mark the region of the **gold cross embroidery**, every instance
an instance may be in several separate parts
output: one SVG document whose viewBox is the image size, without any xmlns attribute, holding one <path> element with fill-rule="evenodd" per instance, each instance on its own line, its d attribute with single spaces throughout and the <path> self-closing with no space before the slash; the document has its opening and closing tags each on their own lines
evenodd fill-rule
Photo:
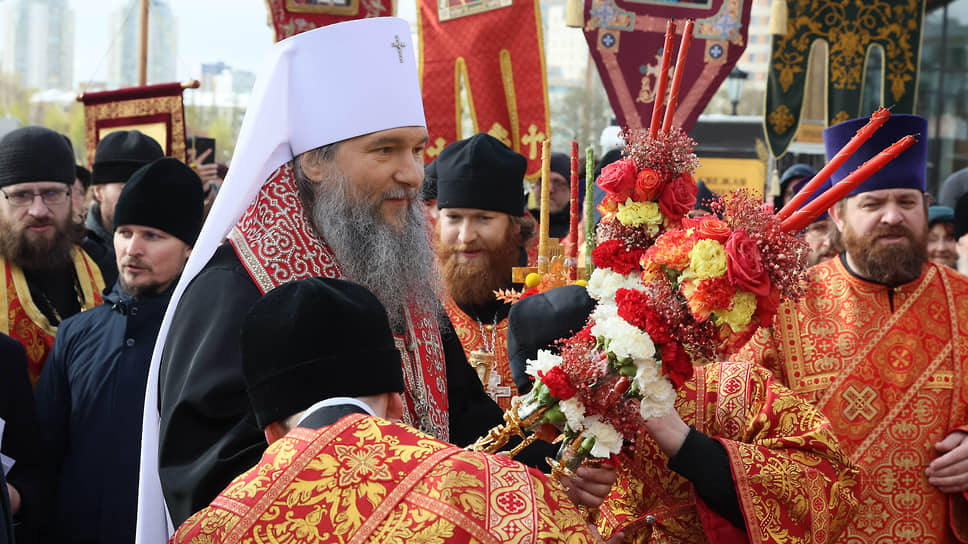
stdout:
<svg viewBox="0 0 968 544">
<path fill-rule="evenodd" d="M 539 132 L 536 125 L 532 124 L 529 128 L 529 132 L 522 137 L 521 142 L 525 145 L 530 146 L 529 151 L 529 160 L 535 160 L 538 156 L 538 147 L 546 138 L 543 132 Z"/>
<path fill-rule="evenodd" d="M 406 46 L 405 42 L 401 42 L 398 35 L 395 35 L 395 41 L 390 45 L 397 50 L 399 58 L 399 62 L 402 63 L 404 62 L 403 54 L 403 50 Z"/>
<path fill-rule="evenodd" d="M 876 414 L 876 408 L 871 404 L 878 394 L 869 386 L 865 386 L 860 392 L 852 385 L 846 389 L 843 395 L 844 400 L 849 404 L 843 409 L 843 416 L 849 421 L 853 421 L 859 416 L 869 421 L 873 420 Z"/>
</svg>

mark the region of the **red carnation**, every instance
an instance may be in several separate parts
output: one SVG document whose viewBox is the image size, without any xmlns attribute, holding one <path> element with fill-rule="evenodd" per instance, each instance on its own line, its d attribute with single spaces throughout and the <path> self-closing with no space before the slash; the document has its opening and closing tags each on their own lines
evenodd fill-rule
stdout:
<svg viewBox="0 0 968 544">
<path fill-rule="evenodd" d="M 597 245 L 592 253 L 593 262 L 597 268 L 608 268 L 620 274 L 629 274 L 638 268 L 640 259 L 644 252 L 642 249 L 636 248 L 628 249 L 621 240 L 608 240 Z"/>
<path fill-rule="evenodd" d="M 696 195 L 698 191 L 697 185 L 689 174 L 684 173 L 678 176 L 665 186 L 660 195 L 658 201 L 661 212 L 671 221 L 678 221 L 687 213 L 692 210 L 696 202 Z"/>
<path fill-rule="evenodd" d="M 623 195 L 622 200 L 630 196 L 636 182 L 637 168 L 632 158 L 623 158 L 604 167 L 597 181 L 600 188 L 611 194 Z"/>
<path fill-rule="evenodd" d="M 659 347 L 663 369 L 663 372 L 668 375 L 673 384 L 679 389 L 693 374 L 693 367 L 689 359 L 688 355 L 679 343 L 672 342 L 661 344 Z"/>
<path fill-rule="evenodd" d="M 654 343 L 658 344 L 671 341 L 673 337 L 670 329 L 663 318 L 655 311 L 653 301 L 644 293 L 638 290 L 618 289 L 615 299 L 618 306 L 618 314 L 627 322 L 646 332 Z"/>
<path fill-rule="evenodd" d="M 732 300 L 736 290 L 725 275 L 701 280 L 696 283 L 696 288 L 688 299 L 688 306 L 696 321 L 704 321 L 708 318 L 710 313 L 719 310 L 729 310 L 732 304 Z"/>
<path fill-rule="evenodd" d="M 572 386 L 566 373 L 558 366 L 555 366 L 546 372 L 539 372 L 542 383 L 547 386 L 551 394 L 560 400 L 567 400 L 573 397 L 576 393 L 576 389 Z"/>
<path fill-rule="evenodd" d="M 762 297 L 768 295 L 771 289 L 770 280 L 760 251 L 754 239 L 749 236 L 742 230 L 737 230 L 732 233 L 724 246 L 727 256 L 727 274 L 730 280 L 736 287 L 744 289 Z"/>
</svg>

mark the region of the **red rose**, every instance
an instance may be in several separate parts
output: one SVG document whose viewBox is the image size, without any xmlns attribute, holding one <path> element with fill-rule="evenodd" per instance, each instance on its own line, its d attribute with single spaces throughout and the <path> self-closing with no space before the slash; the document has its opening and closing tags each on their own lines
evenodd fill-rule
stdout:
<svg viewBox="0 0 968 544">
<path fill-rule="evenodd" d="M 698 189 L 696 184 L 688 174 L 683 174 L 678 176 L 665 186 L 659 197 L 658 201 L 660 209 L 664 215 L 672 221 L 676 221 L 680 219 L 693 208 L 696 202 L 696 196 Z"/>
<path fill-rule="evenodd" d="M 701 221 L 697 230 L 698 234 L 701 239 L 709 239 L 717 241 L 721 243 L 725 242 L 731 233 L 731 229 L 727 223 L 721 220 L 711 217 L 706 217 Z"/>
<path fill-rule="evenodd" d="M 558 366 L 554 366 L 546 372 L 539 372 L 542 383 L 547 386 L 551 395 L 561 400 L 567 400 L 573 397 L 577 391 L 571 384 L 567 374 Z"/>
<path fill-rule="evenodd" d="M 654 201 L 662 184 L 662 176 L 657 172 L 651 169 L 643 169 L 637 174 L 635 185 L 632 196 L 633 200 L 639 202 Z"/>
<path fill-rule="evenodd" d="M 633 158 L 624 158 L 610 164 L 603 168 L 602 172 L 597 181 L 600 188 L 611 194 L 624 195 L 622 200 L 631 195 L 632 190 L 635 189 L 637 169 Z"/>
<path fill-rule="evenodd" d="M 670 342 L 659 346 L 663 372 L 669 376 L 676 388 L 680 388 L 693 374 L 693 367 L 689 359 L 688 355 L 679 343 Z"/>
<path fill-rule="evenodd" d="M 770 280 L 763 262 L 762 255 L 754 239 L 750 237 L 742 229 L 733 232 L 724 245 L 727 256 L 727 274 L 731 283 L 737 287 L 744 289 L 762 297 L 769 294 L 771 287 Z"/>
</svg>

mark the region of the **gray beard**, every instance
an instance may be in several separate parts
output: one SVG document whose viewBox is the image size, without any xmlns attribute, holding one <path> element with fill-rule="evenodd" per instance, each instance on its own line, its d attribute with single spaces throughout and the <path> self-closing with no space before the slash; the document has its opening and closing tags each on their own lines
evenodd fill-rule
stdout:
<svg viewBox="0 0 968 544">
<path fill-rule="evenodd" d="M 352 186 L 352 182 L 342 173 L 334 172 L 320 183 L 313 183 L 313 202 L 308 206 L 310 219 L 314 227 L 331 249 L 346 279 L 359 283 L 370 290 L 381 302 L 387 311 L 391 326 L 396 333 L 405 332 L 407 318 L 403 309 L 408 307 L 435 318 L 442 309 L 438 301 L 442 283 L 435 267 L 427 223 L 415 191 L 410 205 L 401 211 L 403 225 L 400 231 L 384 220 L 379 203 L 374 204 Z"/>
</svg>

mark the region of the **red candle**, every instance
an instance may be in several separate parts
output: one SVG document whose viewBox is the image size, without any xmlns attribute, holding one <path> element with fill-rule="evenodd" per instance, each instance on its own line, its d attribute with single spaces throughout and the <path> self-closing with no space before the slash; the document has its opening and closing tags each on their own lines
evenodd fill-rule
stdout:
<svg viewBox="0 0 968 544">
<path fill-rule="evenodd" d="M 654 139 L 658 132 L 667 90 L 669 68 L 671 63 L 673 40 L 675 32 L 675 23 L 674 19 L 670 19 L 667 23 L 664 45 L 656 86 L 656 91 L 651 120 L 649 134 L 649 139 Z"/>
<path fill-rule="evenodd" d="M 671 129 L 673 118 L 677 104 L 679 91 L 686 65 L 686 60 L 693 33 L 694 23 L 694 19 L 689 19 L 685 26 L 676 63 L 668 104 L 665 111 L 665 116 L 661 131 L 667 132 Z"/>
<path fill-rule="evenodd" d="M 882 107 L 875 111 L 866 125 L 860 129 L 836 155 L 795 195 L 793 199 L 778 212 L 779 219 L 784 220 L 797 210 L 840 166 L 890 118 L 890 111 Z"/>
<path fill-rule="evenodd" d="M 909 134 L 863 164 L 838 183 L 783 221 L 780 227 L 787 232 L 798 232 L 804 228 L 833 205 L 916 142 L 916 138 Z"/>
<path fill-rule="evenodd" d="M 578 238 L 578 225 L 580 220 L 579 211 L 579 173 L 578 142 L 573 140 L 571 144 L 570 215 L 569 244 L 567 250 L 567 254 L 569 270 L 569 277 L 572 281 L 577 280 L 577 260 Z"/>
</svg>

